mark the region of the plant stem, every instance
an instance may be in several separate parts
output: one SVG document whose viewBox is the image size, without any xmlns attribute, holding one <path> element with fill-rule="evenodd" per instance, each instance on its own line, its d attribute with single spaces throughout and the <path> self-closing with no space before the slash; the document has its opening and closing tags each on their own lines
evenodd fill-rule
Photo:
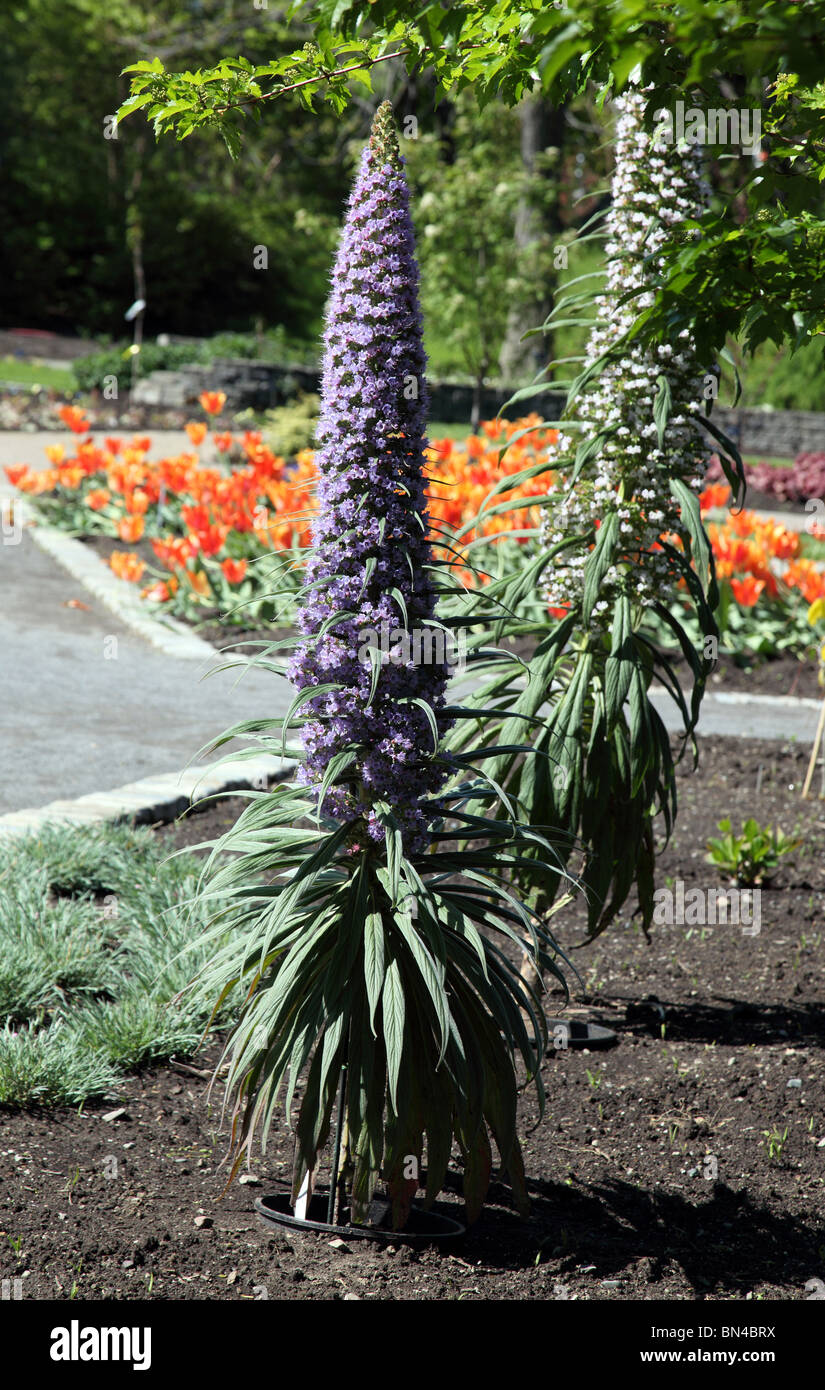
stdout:
<svg viewBox="0 0 825 1390">
<path fill-rule="evenodd" d="M 801 795 L 802 799 L 807 799 L 820 747 L 825 731 L 825 699 L 823 699 L 819 719 L 807 772 Z"/>
<path fill-rule="evenodd" d="M 339 1171 L 343 1120 L 344 1118 L 346 1077 L 347 1065 L 344 1059 L 341 1069 L 338 1110 L 334 1148 L 333 1161 L 331 1173 L 327 1215 L 327 1225 L 335 1224 L 333 1219 L 336 1215 L 336 1193 Z M 337 1205 L 340 1213 L 340 1201 Z"/>
</svg>

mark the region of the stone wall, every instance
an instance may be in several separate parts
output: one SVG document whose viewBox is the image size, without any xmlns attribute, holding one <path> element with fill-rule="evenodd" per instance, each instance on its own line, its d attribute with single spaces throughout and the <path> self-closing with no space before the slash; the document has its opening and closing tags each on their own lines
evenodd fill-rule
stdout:
<svg viewBox="0 0 825 1390">
<path fill-rule="evenodd" d="M 772 457 L 792 459 L 800 452 L 816 452 L 825 450 L 825 413 L 755 409 L 726 409 L 716 407 L 711 418 L 737 445 L 741 453 L 762 458 Z"/>
<path fill-rule="evenodd" d="M 249 408 L 260 410 L 281 406 L 301 392 L 317 393 L 320 385 L 319 371 L 304 367 L 274 364 L 245 359 L 220 359 L 210 365 L 154 372 L 138 382 L 134 397 L 136 404 L 166 408 L 194 406 L 200 393 L 208 389 L 225 391 L 230 410 Z M 825 414 L 813 412 L 715 408 L 713 418 L 737 444 L 741 452 L 750 456 L 792 458 L 800 452 L 825 450 Z M 457 382 L 430 382 L 431 419 L 447 423 L 466 423 L 470 418 L 474 388 Z M 548 392 L 527 400 L 507 413 L 536 411 L 546 420 L 556 420 L 565 400 L 561 394 Z M 513 392 L 514 388 L 491 386 L 482 393 L 481 418 L 494 418 Z"/>
<path fill-rule="evenodd" d="M 319 383 L 319 372 L 302 367 L 283 366 L 246 359 L 218 360 L 209 365 L 195 365 L 175 370 L 154 371 L 138 381 L 132 398 L 136 404 L 166 408 L 194 406 L 200 393 L 206 390 L 221 390 L 227 395 L 227 408 L 232 411 L 249 408 L 263 410 L 283 405 L 301 392 L 317 392 Z"/>
<path fill-rule="evenodd" d="M 260 410 L 277 407 L 294 398 L 299 392 L 318 393 L 320 386 L 320 371 L 304 367 L 274 364 L 245 359 L 218 359 L 210 365 L 196 365 L 171 371 L 154 371 L 138 381 L 133 397 L 135 404 L 172 408 L 195 404 L 200 393 L 205 390 L 225 391 L 229 410 L 249 408 Z M 431 402 L 431 418 L 448 423 L 466 423 L 470 418 L 474 388 L 463 383 L 429 382 Z M 483 392 L 481 410 L 482 418 L 493 418 L 516 388 L 491 388 Z M 564 397 L 547 395 L 539 398 L 539 405 L 528 402 L 525 408 L 543 410 L 547 419 L 555 417 L 547 411 L 561 409 Z"/>
</svg>

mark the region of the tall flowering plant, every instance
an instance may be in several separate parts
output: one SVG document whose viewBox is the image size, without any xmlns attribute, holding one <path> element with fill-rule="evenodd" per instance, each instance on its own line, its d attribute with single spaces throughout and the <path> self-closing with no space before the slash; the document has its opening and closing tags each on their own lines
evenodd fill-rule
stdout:
<svg viewBox="0 0 825 1390">
<path fill-rule="evenodd" d="M 403 167 L 393 129 L 391 105 L 380 106 L 350 201 L 333 273 L 333 287 L 327 310 L 321 410 L 317 434 L 318 504 L 305 598 L 297 622 L 304 637 L 289 670 L 294 683 L 307 694 L 311 717 L 303 726 L 303 780 L 320 779 L 334 765 L 336 783 L 326 788 L 325 811 L 364 822 L 365 833 L 379 842 L 386 838 L 380 805 L 392 803 L 398 823 L 418 845 L 427 822 L 419 797 L 437 790 L 444 776 L 443 766 L 427 755 L 445 728 L 446 643 L 431 643 L 432 661 L 415 663 L 397 640 L 402 633 L 427 628 L 437 636 L 435 570 L 428 538 L 424 450 L 426 445 L 427 394 L 414 239 Z M 392 638 L 393 662 L 381 660 L 389 652 L 373 636 L 382 633 Z"/>
<path fill-rule="evenodd" d="M 396 1227 L 403 1225 L 418 1186 L 431 1203 L 443 1184 L 454 1143 L 461 1153 L 467 1214 L 476 1216 L 490 1180 L 493 1140 L 521 1208 L 527 1197 L 516 1127 L 517 1067 L 539 1087 L 546 1030 L 539 999 L 517 970 L 520 949 L 561 980 L 555 944 L 545 925 L 511 887 L 513 869 L 523 861 L 541 885 L 561 872 L 555 849 L 539 831 L 520 822 L 511 804 L 491 815 L 503 793 L 476 768 L 473 746 L 450 752 L 444 739 L 453 720 L 478 726 L 478 712 L 446 704 L 451 630 L 437 621 L 436 604 L 450 570 L 429 549 L 424 470 L 426 392 L 413 237 L 405 178 L 388 102 L 379 107 L 347 210 L 327 316 L 322 409 L 318 438 L 318 510 L 300 606 L 300 638 L 288 665 L 272 649 L 265 662 L 299 687 L 286 719 L 242 725 L 224 735 L 295 756 L 300 766 L 295 782 L 252 793 L 235 827 L 212 848 L 200 890 L 215 912 L 209 929 L 210 961 L 192 987 L 210 999 L 236 998 L 237 1021 L 225 1047 L 237 1163 L 260 1131 L 291 1115 L 299 1084 L 293 1200 L 315 1180 L 338 1101 L 333 1167 L 351 1220 L 367 1221 L 375 1184 L 387 1183 Z"/>
<path fill-rule="evenodd" d="M 497 594 L 537 641 L 524 689 L 515 696 L 511 673 L 499 675 L 476 693 L 479 704 L 501 710 L 500 731 L 488 735 L 504 746 L 490 771 L 517 798 L 526 819 L 565 829 L 570 847 L 583 850 L 590 934 L 606 928 L 635 887 L 645 927 L 653 918 L 654 818 L 660 810 L 668 834 L 677 808 L 670 738 L 648 691 L 655 673 L 679 706 L 687 741 L 692 735 L 718 635 L 713 614 L 718 598 L 711 548 L 702 523 L 698 493 L 706 466 L 703 409 L 715 386 L 715 374 L 704 372 L 687 337 L 649 349 L 635 342 L 635 323 L 653 304 L 663 251 L 669 239 L 694 237 L 707 195 L 697 149 L 668 145 L 661 127 L 646 123 L 646 95 L 634 88 L 617 100 L 616 157 L 606 229 L 607 273 L 580 374 L 570 387 L 561 432 L 547 454 L 560 482 L 546 497 L 536 557 Z M 672 664 L 651 639 L 653 616 L 676 643 L 693 676 L 693 691 L 686 697 Z M 685 592 L 698 618 L 700 641 L 697 647 L 679 617 Z M 529 733 L 535 757 L 514 756 L 506 747 Z M 578 289 L 555 312 L 569 313 L 594 297 Z M 500 511 L 495 489 L 485 506 Z M 536 616 L 537 596 L 545 611 Z"/>
<path fill-rule="evenodd" d="M 653 305 L 658 258 L 669 237 L 682 232 L 688 219 L 699 216 L 706 197 L 699 147 L 669 144 L 662 128 L 644 129 L 645 96 L 633 89 L 616 100 L 615 164 L 605 250 L 608 259 L 605 289 L 595 297 L 596 317 L 586 352 L 585 375 L 594 372 L 576 403 L 577 426 L 585 426 L 588 446 L 578 469 L 565 462 L 576 451 L 571 436 L 563 433 L 549 454 L 570 477 L 557 506 L 546 507 L 541 537 L 548 549 L 572 536 L 584 536 L 601 557 L 598 591 L 588 582 L 595 569 L 588 544 L 562 550 L 543 576 L 548 605 L 567 609 L 579 602 L 590 626 L 609 627 L 617 600 L 626 594 L 637 606 L 660 602 L 681 578 L 681 569 L 661 542 L 663 532 L 687 547 L 710 452 L 697 425 L 704 411 L 705 374 L 699 368 L 687 330 L 681 330 L 677 342 L 645 347 L 629 338 L 638 315 Z M 584 605 L 585 588 L 593 600 Z"/>
</svg>

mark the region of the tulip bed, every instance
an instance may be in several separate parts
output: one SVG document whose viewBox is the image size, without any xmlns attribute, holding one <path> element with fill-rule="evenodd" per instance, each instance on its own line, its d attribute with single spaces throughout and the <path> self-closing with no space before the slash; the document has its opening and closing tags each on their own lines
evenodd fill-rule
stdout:
<svg viewBox="0 0 825 1390">
<path fill-rule="evenodd" d="M 291 596 L 297 591 L 315 505 L 313 452 L 306 449 L 289 461 L 272 453 L 257 431 L 213 430 L 211 439 L 223 460 L 222 465 L 205 465 L 198 454 L 210 430 L 204 421 L 192 421 L 185 427 L 193 449 L 173 457 L 150 461 L 151 438 L 137 436 L 128 441 L 110 437 L 97 444 L 88 433 L 88 423 L 79 407 L 64 407 L 60 416 L 78 440 L 74 448 L 49 446 L 47 468 L 33 471 L 23 466 L 6 468 L 9 480 L 32 499 L 43 519 L 78 536 L 103 535 L 141 549 L 113 551 L 108 562 L 119 577 L 140 585 L 143 599 L 196 623 L 216 611 L 241 627 L 291 618 Z M 428 492 L 434 542 L 474 517 L 491 488 L 503 477 L 533 464 L 556 432 L 540 429 L 538 415 L 516 422 L 492 421 L 461 444 L 449 439 L 435 440 L 429 452 L 431 476 Z M 537 517 L 529 499 L 546 491 L 547 475 L 512 491 L 502 491 L 500 500 L 524 496 L 525 508 L 485 518 L 483 534 L 517 551 L 516 534 L 535 528 Z M 225 398 L 219 393 L 205 393 L 199 398 L 207 416 L 220 414 Z M 465 568 L 462 575 L 469 584 L 484 576 L 480 570 Z M 502 461 L 498 459 L 502 444 L 517 435 Z M 464 542 L 478 538 L 470 529 Z"/>
<path fill-rule="evenodd" d="M 47 468 L 7 467 L 8 479 L 32 499 L 44 519 L 74 534 L 107 536 L 122 544 L 108 557 L 115 574 L 138 585 L 145 601 L 197 625 L 220 613 L 225 624 L 248 628 L 276 621 L 290 622 L 315 508 L 313 451 L 305 450 L 289 461 L 272 453 L 258 432 L 212 428 L 211 439 L 221 458 L 219 464 L 203 464 L 199 452 L 211 433 L 206 419 L 186 426 L 192 448 L 178 455 L 151 461 L 149 437 L 93 439 L 81 408 L 64 406 L 60 416 L 76 439 L 75 447 L 49 446 Z M 740 658 L 808 653 L 825 626 L 821 612 L 825 591 L 825 528 L 811 522 L 807 537 L 748 511 L 731 512 L 728 486 L 711 482 L 700 495 L 720 583 L 722 648 Z M 434 439 L 430 451 L 429 505 L 435 544 L 471 523 L 494 486 L 538 461 L 558 437 L 534 415 L 515 421 L 488 421 L 464 440 Z M 498 569 L 515 567 L 537 523 L 537 509 L 530 500 L 552 491 L 557 475 L 550 470 L 497 495 L 496 502 L 524 499 L 524 507 L 485 515 L 480 527 L 466 530 L 461 543 L 489 541 L 460 572 L 465 583 L 484 582 L 492 554 Z M 207 421 L 220 415 L 226 400 L 220 393 L 206 392 L 200 399 Z"/>
<path fill-rule="evenodd" d="M 774 657 L 784 653 L 804 655 L 823 634 L 825 606 L 825 528 L 811 521 L 806 534 L 797 532 L 752 511 L 730 511 L 730 489 L 724 484 L 709 484 L 700 496 L 700 506 L 705 517 L 720 589 L 720 604 L 716 615 L 724 648 L 742 660 L 753 656 Z M 716 509 L 724 509 L 723 520 L 707 520 L 707 514 Z M 820 661 L 825 663 L 825 648 L 820 647 Z"/>
</svg>

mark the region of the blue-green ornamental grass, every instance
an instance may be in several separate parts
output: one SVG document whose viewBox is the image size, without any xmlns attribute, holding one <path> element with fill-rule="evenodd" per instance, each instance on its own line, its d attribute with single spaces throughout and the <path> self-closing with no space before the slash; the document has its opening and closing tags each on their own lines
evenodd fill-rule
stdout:
<svg viewBox="0 0 825 1390">
<path fill-rule="evenodd" d="M 106 825 L 78 828 L 55 825 L 23 837 L 0 837 L 0 1105 L 17 1107 L 71 1105 L 114 1093 L 123 1073 L 145 1064 L 191 1053 L 201 1040 L 209 1015 L 194 1008 L 192 1001 L 174 1002 L 194 968 L 190 949 L 196 928 L 188 903 L 198 880 L 192 863 L 166 859 L 167 848 L 150 830 Z"/>
</svg>

